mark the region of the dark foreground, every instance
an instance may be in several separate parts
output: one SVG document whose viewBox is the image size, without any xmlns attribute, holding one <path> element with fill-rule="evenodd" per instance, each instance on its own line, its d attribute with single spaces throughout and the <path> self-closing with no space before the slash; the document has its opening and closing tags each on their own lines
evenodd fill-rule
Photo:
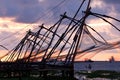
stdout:
<svg viewBox="0 0 120 80">
<path fill-rule="evenodd" d="M 20 63 L 14 62 L 1 62 L 0 65 L 0 80 L 77 80 L 74 78 L 74 74 L 73 67 L 72 67 L 68 65 L 57 65 L 47 64 L 45 65 L 39 62 L 30 62 L 28 63 L 24 62 Z"/>
<path fill-rule="evenodd" d="M 56 76 L 52 77 L 53 76 L 49 77 L 43 78 L 38 77 L 40 78 L 30 77 L 26 77 L 16 78 L 18 77 L 14 78 L 0 78 L 0 80 L 76 80 L 78 79 L 74 79 L 67 77 L 60 77 Z"/>
<path fill-rule="evenodd" d="M 106 79 L 115 80 L 113 79 L 118 80 L 120 80 L 120 72 L 115 71 L 102 70 L 98 70 L 94 71 L 80 71 L 75 73 L 79 76 L 85 76 L 87 80 L 91 79 L 98 80 L 94 78 L 101 78 L 102 79 L 103 78 L 105 80 Z"/>
</svg>

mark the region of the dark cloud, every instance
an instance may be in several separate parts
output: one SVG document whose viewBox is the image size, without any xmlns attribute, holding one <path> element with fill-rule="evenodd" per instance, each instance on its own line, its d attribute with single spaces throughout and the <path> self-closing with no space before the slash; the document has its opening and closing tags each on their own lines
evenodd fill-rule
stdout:
<svg viewBox="0 0 120 80">
<path fill-rule="evenodd" d="M 108 5 L 111 4 L 120 4 L 120 0 L 104 0 L 104 3 L 105 1 Z"/>
<path fill-rule="evenodd" d="M 77 9 L 79 4 L 80 4 L 80 1 L 78 0 L 74 0 L 76 1 L 71 0 L 67 1 L 67 0 L 63 3 L 61 2 L 65 0 L 44 0 L 40 2 L 39 0 L 8 0 L 10 1 L 6 0 L 0 0 L 0 17 L 13 17 L 16 19 L 13 21 L 25 23 L 30 23 L 35 22 L 38 18 L 42 17 L 46 17 L 43 19 L 47 19 L 52 16 L 54 20 L 55 18 L 56 20 L 56 15 L 57 17 L 61 14 L 62 14 L 66 11 L 68 15 L 72 15 L 76 10 Z M 63 4 L 58 4 L 61 3 Z M 41 20 L 43 20 L 42 18 Z"/>
<path fill-rule="evenodd" d="M 40 15 L 43 15 L 43 11 L 42 13 L 43 9 L 42 9 L 38 6 L 34 6 L 32 7 L 28 7 L 23 9 L 21 13 L 20 12 L 19 16 L 17 16 L 15 21 L 19 22 L 30 23 L 34 22 Z"/>
<path fill-rule="evenodd" d="M 114 17 L 118 19 L 120 19 L 120 14 L 119 16 L 120 11 L 120 7 L 119 3 L 120 5 L 120 0 L 99 0 L 93 0 L 93 3 L 95 1 L 96 3 L 96 4 L 92 9 L 93 12 L 102 14 Z M 97 4 L 97 1 L 99 2 Z M 100 4 L 99 1 L 101 2 Z"/>
<path fill-rule="evenodd" d="M 4 0 L 0 0 L 0 16 L 3 17 L 11 17 L 19 15 L 17 14 L 21 12 L 19 12 L 20 10 L 20 6 L 16 4 L 18 3 L 14 2 L 16 0 L 10 0 L 12 1 L 8 0 L 10 1 Z"/>
<path fill-rule="evenodd" d="M 40 2 L 39 0 L 0 0 L 0 17 L 12 17 L 16 18 L 14 20 L 15 22 L 26 23 L 32 23 L 38 21 L 39 17 L 41 22 L 41 19 L 44 23 L 44 21 L 57 21 L 55 20 L 59 19 L 59 15 L 64 13 L 66 11 L 68 16 L 73 16 L 77 10 L 81 2 L 82 1 L 76 0 L 65 0 L 66 1 L 64 3 L 61 2 L 64 1 L 64 0 L 44 0 Z M 103 0 L 106 4 L 107 5 L 112 6 L 110 5 L 114 5 L 116 10 L 119 11 L 120 11 L 119 7 L 120 7 L 119 5 L 115 5 L 119 3 L 120 3 L 120 0 Z M 108 8 L 104 8 L 99 10 L 98 8 L 94 8 L 94 10 L 93 9 L 91 10 L 95 11 L 99 13 L 102 13 L 100 12 L 107 14 L 109 13 L 111 7 L 106 7 Z M 51 20 L 48 19 L 51 17 L 52 17 Z M 60 4 L 58 3 L 62 3 L 62 4 Z M 82 10 L 84 10 L 83 8 Z M 84 6 L 85 8 L 85 5 Z"/>
<path fill-rule="evenodd" d="M 36 19 L 36 15 L 38 18 L 38 14 L 41 14 L 42 13 L 42 9 L 43 9 L 39 3 L 39 1 L 37 0 L 8 0 L 10 1 L 6 0 L 0 0 L 0 17 L 13 17 L 16 19 L 14 20 L 18 22 L 22 22 L 27 23 L 25 22 L 29 23 L 33 21 L 31 20 L 35 21 L 33 20 Z"/>
<path fill-rule="evenodd" d="M 116 12 L 120 12 L 120 0 L 103 0 L 106 4 L 107 5 L 112 7 L 113 6 L 115 8 Z M 112 9 L 110 7 L 105 10 L 110 9 Z"/>
</svg>

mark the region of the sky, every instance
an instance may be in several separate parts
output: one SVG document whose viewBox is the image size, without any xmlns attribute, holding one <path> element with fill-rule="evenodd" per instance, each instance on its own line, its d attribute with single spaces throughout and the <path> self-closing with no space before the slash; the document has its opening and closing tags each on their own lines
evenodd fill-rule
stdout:
<svg viewBox="0 0 120 80">
<path fill-rule="evenodd" d="M 16 46 L 19 41 L 23 38 L 27 30 L 31 29 L 33 30 L 38 29 L 38 25 L 40 25 L 43 23 L 47 26 L 49 26 L 55 23 L 59 18 L 60 14 L 62 14 L 67 11 L 67 15 L 72 16 L 74 15 L 78 7 L 82 0 L 0 0 L 0 45 L 3 45 L 10 50 Z M 120 0 L 92 0 L 91 7 L 92 7 L 91 11 L 94 12 L 103 14 L 107 15 L 120 19 L 120 4 Z M 110 26 L 110 25 L 103 21 L 94 17 L 90 16 L 87 22 L 91 27 L 92 25 L 94 29 L 98 31 L 101 35 L 105 36 L 105 39 L 109 41 L 113 41 L 120 40 L 119 34 L 120 34 L 116 29 Z M 120 60 L 118 57 L 119 55 L 120 57 L 119 49 L 116 50 L 118 51 L 109 51 L 103 52 L 98 54 L 91 59 L 96 60 L 108 60 L 111 56 L 115 56 L 116 60 Z M 120 30 L 119 23 L 114 21 L 114 20 L 109 19 L 109 21 L 115 24 Z M 1 47 L 0 46 L 1 55 L 6 52 L 8 51 Z M 79 13 L 78 17 L 84 14 L 80 13 Z M 106 55 L 104 58 L 100 55 Z M 83 9 L 84 11 L 84 8 Z"/>
</svg>

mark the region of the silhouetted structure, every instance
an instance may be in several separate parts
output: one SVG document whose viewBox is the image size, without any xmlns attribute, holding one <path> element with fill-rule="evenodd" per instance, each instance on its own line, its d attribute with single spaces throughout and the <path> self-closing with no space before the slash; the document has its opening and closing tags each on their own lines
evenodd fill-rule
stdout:
<svg viewBox="0 0 120 80">
<path fill-rule="evenodd" d="M 112 57 L 108 60 L 111 62 L 114 62 L 115 60 L 113 56 L 110 56 Z"/>
<path fill-rule="evenodd" d="M 102 19 L 110 24 L 115 28 L 118 30 L 120 30 L 118 28 L 104 18 L 110 18 L 119 22 L 120 22 L 120 21 L 112 17 L 91 12 L 90 1 L 92 0 L 88 0 L 88 5 L 87 3 L 86 10 L 82 13 L 84 13 L 84 16 L 81 18 L 80 19 L 76 18 L 81 8 L 85 2 L 86 2 L 86 0 L 83 0 L 83 1 L 77 11 L 73 17 L 70 17 L 66 15 L 66 11 L 63 15 L 62 14 L 59 20 L 52 26 L 48 28 L 43 25 L 39 26 L 39 30 L 36 32 L 32 32 L 30 29 L 25 36 L 16 47 L 9 52 L 5 57 L 5 62 L 1 62 L 0 65 L 0 71 L 6 72 L 8 73 L 8 77 L 11 76 L 15 77 L 16 76 L 30 76 L 31 72 L 33 71 L 37 71 L 39 75 L 39 76 L 44 77 L 48 76 L 48 72 L 51 71 L 58 71 L 62 73 L 62 76 L 66 76 L 73 77 L 74 75 L 74 61 L 77 54 L 86 53 L 96 51 L 98 52 L 109 49 L 117 48 L 119 44 L 119 42 L 113 43 L 111 44 L 106 41 L 100 34 L 91 27 L 85 23 L 86 20 L 89 15 L 92 15 Z M 88 27 L 93 31 L 99 35 L 103 41 L 100 41 L 95 38 L 90 32 L 88 28 Z M 89 46 L 89 44 L 85 45 L 81 42 L 83 42 L 85 38 L 89 38 L 89 40 L 88 42 L 92 43 L 92 46 Z M 66 24 L 65 21 L 68 20 L 68 21 Z M 65 24 L 65 26 L 61 25 L 64 24 Z M 91 69 L 91 66 L 88 67 Z M 61 30 L 62 28 L 62 32 Z"/>
</svg>

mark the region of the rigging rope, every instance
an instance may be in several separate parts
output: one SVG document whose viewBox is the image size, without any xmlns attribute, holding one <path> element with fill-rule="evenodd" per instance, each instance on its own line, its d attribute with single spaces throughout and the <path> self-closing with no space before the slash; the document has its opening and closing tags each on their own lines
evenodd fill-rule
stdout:
<svg viewBox="0 0 120 80">
<path fill-rule="evenodd" d="M 41 16 L 30 24 L 26 26 L 18 31 L 17 31 L 14 33 L 10 35 L 9 35 L 1 40 L 0 41 L 1 42 L 7 39 L 16 34 L 17 34 L 22 31 L 26 28 L 33 24 L 34 23 L 42 18 L 46 15 L 49 14 L 50 11 L 55 9 L 64 3 L 66 0 L 62 0 L 61 2 L 56 5 L 56 6 L 51 9 L 50 8 L 48 9 L 47 10 L 46 14 L 41 15 L 43 16 L 39 15 Z"/>
</svg>

